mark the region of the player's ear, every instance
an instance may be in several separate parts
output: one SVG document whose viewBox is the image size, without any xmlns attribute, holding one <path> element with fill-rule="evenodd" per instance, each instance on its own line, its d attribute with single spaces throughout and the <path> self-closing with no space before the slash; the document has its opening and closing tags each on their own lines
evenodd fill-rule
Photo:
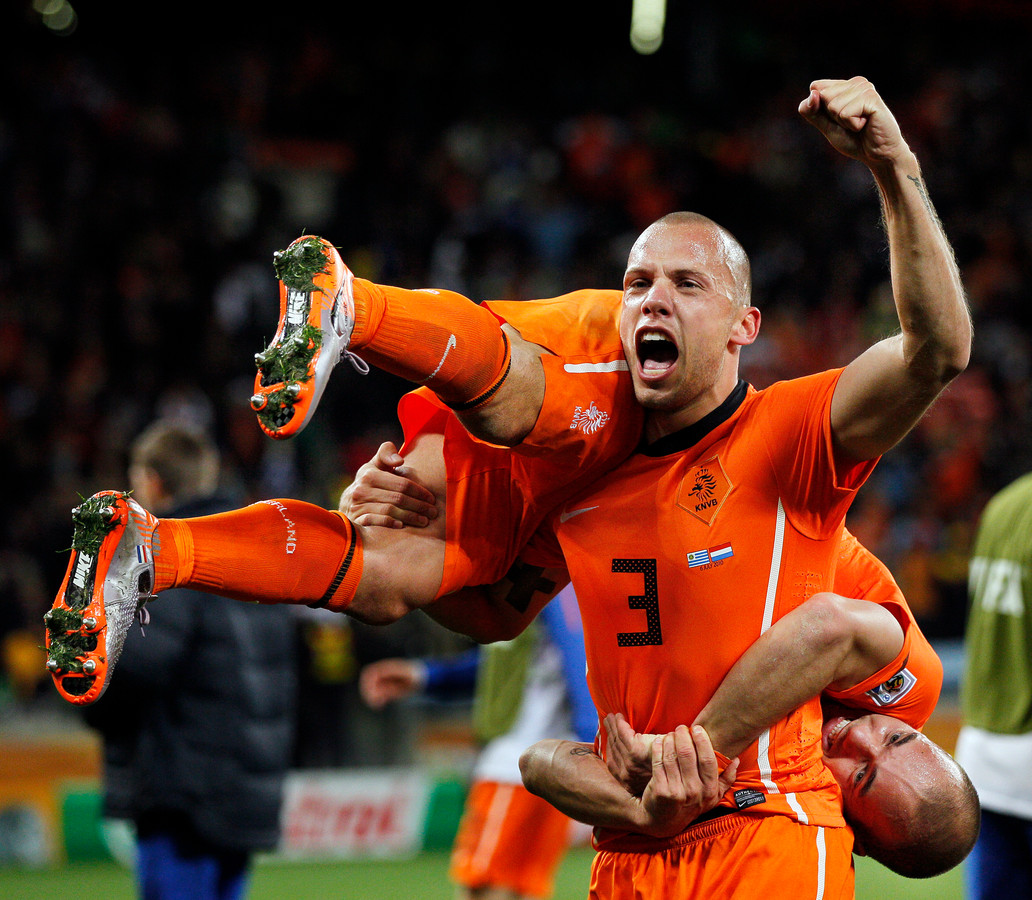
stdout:
<svg viewBox="0 0 1032 900">
<path fill-rule="evenodd" d="M 758 335 L 761 316 L 759 308 L 748 306 L 743 308 L 739 319 L 732 331 L 730 343 L 741 346 L 745 346 L 753 343 Z"/>
</svg>

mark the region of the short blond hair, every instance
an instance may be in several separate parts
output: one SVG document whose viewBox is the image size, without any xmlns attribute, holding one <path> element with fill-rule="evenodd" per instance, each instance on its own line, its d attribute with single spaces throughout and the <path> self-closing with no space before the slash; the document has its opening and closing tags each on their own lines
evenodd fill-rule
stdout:
<svg viewBox="0 0 1032 900">
<path fill-rule="evenodd" d="M 160 420 L 151 424 L 135 439 L 130 448 L 130 465 L 152 470 L 161 481 L 164 491 L 178 503 L 192 498 L 211 495 L 217 487 L 220 462 L 217 449 L 213 441 L 201 430 L 176 421 Z"/>
</svg>

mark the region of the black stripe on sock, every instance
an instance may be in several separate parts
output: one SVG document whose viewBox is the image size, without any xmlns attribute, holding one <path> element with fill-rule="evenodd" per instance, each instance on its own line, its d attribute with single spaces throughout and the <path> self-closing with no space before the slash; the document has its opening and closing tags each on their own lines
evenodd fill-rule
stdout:
<svg viewBox="0 0 1032 900">
<path fill-rule="evenodd" d="M 449 408 L 455 411 L 464 411 L 472 409 L 488 401 L 498 390 L 507 378 L 511 368 L 512 360 L 508 339 L 503 331 L 502 336 L 505 347 L 505 351 L 507 358 L 507 363 L 504 371 L 496 383 L 486 391 L 474 398 L 470 400 L 457 403 L 445 403 Z"/>
<path fill-rule="evenodd" d="M 325 593 L 319 600 L 308 605 L 312 608 L 325 608 L 328 604 L 346 576 L 352 562 L 358 537 L 354 532 L 354 526 L 352 526 L 352 540 L 347 553 L 335 577 Z"/>
</svg>

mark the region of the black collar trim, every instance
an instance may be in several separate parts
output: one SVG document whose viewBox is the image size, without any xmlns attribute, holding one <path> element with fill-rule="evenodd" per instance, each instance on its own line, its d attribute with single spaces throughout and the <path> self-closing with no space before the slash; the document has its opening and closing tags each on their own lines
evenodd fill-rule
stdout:
<svg viewBox="0 0 1032 900">
<path fill-rule="evenodd" d="M 748 393 L 748 383 L 740 379 L 734 389 L 720 405 L 698 421 L 680 430 L 664 436 L 650 445 L 642 445 L 639 452 L 648 457 L 660 457 L 687 449 L 694 445 L 717 427 L 729 419 L 741 405 Z"/>
</svg>

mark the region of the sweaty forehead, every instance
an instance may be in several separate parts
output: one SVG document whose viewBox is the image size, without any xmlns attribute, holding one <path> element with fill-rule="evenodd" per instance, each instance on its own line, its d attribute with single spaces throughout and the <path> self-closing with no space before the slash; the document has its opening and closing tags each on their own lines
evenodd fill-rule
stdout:
<svg viewBox="0 0 1032 900">
<path fill-rule="evenodd" d="M 714 264 L 724 262 L 726 255 L 719 233 L 715 229 L 696 223 L 654 224 L 644 231 L 632 248 L 629 261 L 633 264 L 633 260 L 653 261 L 678 259 L 682 264 Z"/>
<path fill-rule="evenodd" d="M 651 225 L 634 244 L 628 258 L 628 271 L 663 272 L 694 272 L 709 275 L 717 284 L 722 284 L 729 295 L 736 295 L 739 290 L 731 255 L 732 243 L 720 229 L 701 223 L 661 224 Z"/>
<path fill-rule="evenodd" d="M 951 777 L 949 770 L 944 764 L 943 753 L 924 736 L 915 731 L 913 739 L 890 748 L 878 756 L 877 765 L 877 788 L 870 793 L 894 799 L 890 800 L 891 804 L 907 807 L 916 801 L 917 797 L 924 796 L 934 792 L 943 779 Z"/>
</svg>

